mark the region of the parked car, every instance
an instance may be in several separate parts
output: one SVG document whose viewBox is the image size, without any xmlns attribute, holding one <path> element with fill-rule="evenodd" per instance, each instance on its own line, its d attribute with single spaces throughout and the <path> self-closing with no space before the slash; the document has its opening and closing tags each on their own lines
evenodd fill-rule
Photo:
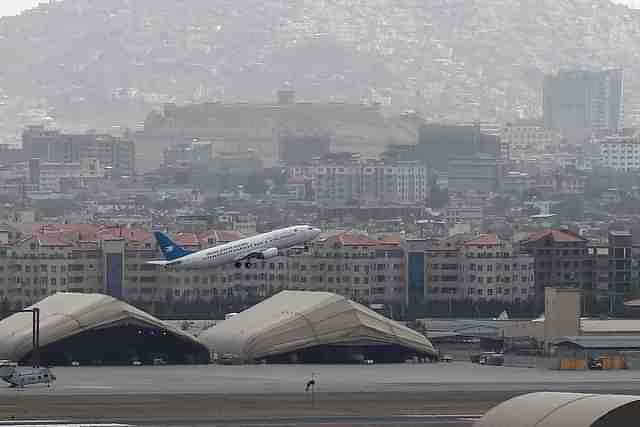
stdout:
<svg viewBox="0 0 640 427">
<path fill-rule="evenodd" d="M 604 361 L 601 359 L 603 358 L 594 358 L 589 361 L 589 369 L 596 370 L 602 370 L 604 366 Z"/>
<path fill-rule="evenodd" d="M 500 353 L 492 352 L 487 352 L 480 355 L 479 363 L 482 365 L 498 366 L 502 366 L 504 363 L 504 355 Z"/>
</svg>

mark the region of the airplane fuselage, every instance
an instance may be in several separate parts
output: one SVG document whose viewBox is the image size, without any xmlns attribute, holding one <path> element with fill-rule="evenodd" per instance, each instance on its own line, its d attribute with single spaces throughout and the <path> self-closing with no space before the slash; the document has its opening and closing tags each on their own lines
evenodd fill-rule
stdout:
<svg viewBox="0 0 640 427">
<path fill-rule="evenodd" d="M 232 242 L 216 246 L 189 254 L 166 263 L 165 265 L 176 268 L 187 268 L 191 269 L 200 268 L 212 268 L 230 263 L 250 262 L 251 259 L 268 259 L 277 256 L 281 250 L 302 244 L 313 239 L 319 235 L 320 230 L 309 226 L 301 225 L 280 229 Z"/>
</svg>

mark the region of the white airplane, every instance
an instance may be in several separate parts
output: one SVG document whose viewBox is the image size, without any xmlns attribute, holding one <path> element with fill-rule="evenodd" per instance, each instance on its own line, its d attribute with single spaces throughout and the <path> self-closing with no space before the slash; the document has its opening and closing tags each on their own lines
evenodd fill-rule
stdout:
<svg viewBox="0 0 640 427">
<path fill-rule="evenodd" d="M 155 231 L 154 235 L 166 260 L 157 260 L 146 262 L 150 264 L 159 265 L 167 267 L 192 268 L 212 268 L 233 262 L 238 269 L 243 263 L 250 268 L 252 259 L 264 260 L 280 255 L 280 250 L 303 244 L 315 238 L 321 233 L 320 229 L 305 225 L 298 225 L 269 232 L 194 252 L 189 251 L 172 242 L 164 233 Z"/>
</svg>

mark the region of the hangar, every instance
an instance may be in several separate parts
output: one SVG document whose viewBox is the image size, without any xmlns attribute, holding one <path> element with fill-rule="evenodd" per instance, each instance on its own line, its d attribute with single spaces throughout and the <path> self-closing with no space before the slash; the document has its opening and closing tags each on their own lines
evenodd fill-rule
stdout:
<svg viewBox="0 0 640 427">
<path fill-rule="evenodd" d="M 206 331 L 198 337 L 216 355 L 245 362 L 264 361 L 272 363 L 352 363 L 364 360 L 372 360 L 378 362 L 402 362 L 412 356 L 434 359 L 438 354 L 425 336 L 342 296 L 326 292 L 294 291 L 283 291 Z"/>
<path fill-rule="evenodd" d="M 539 392 L 519 396 L 503 402 L 486 413 L 474 426 L 479 427 L 527 427 L 531 426 L 550 427 L 631 427 L 637 425 L 640 414 L 640 397 L 637 396 Z"/>
<path fill-rule="evenodd" d="M 161 360 L 167 363 L 208 363 L 209 351 L 194 337 L 130 305 L 109 296 L 98 294 L 57 293 L 32 306 L 40 309 L 40 360 L 45 365 L 68 365 L 75 361 L 85 365 L 128 365 L 136 361 L 146 364 Z M 0 359 L 26 362 L 32 357 L 32 318 L 28 314 L 16 313 L 0 322 Z"/>
</svg>

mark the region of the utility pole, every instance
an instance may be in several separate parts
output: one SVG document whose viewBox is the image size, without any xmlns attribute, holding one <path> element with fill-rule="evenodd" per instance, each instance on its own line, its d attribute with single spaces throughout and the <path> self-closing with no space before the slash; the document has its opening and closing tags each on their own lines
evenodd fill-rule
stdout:
<svg viewBox="0 0 640 427">
<path fill-rule="evenodd" d="M 40 333 L 39 329 L 40 323 L 40 309 L 36 307 L 37 308 L 13 311 L 13 313 L 32 313 L 32 344 L 33 348 L 32 353 L 32 366 L 36 368 L 40 367 L 40 347 L 39 343 Z"/>
</svg>

